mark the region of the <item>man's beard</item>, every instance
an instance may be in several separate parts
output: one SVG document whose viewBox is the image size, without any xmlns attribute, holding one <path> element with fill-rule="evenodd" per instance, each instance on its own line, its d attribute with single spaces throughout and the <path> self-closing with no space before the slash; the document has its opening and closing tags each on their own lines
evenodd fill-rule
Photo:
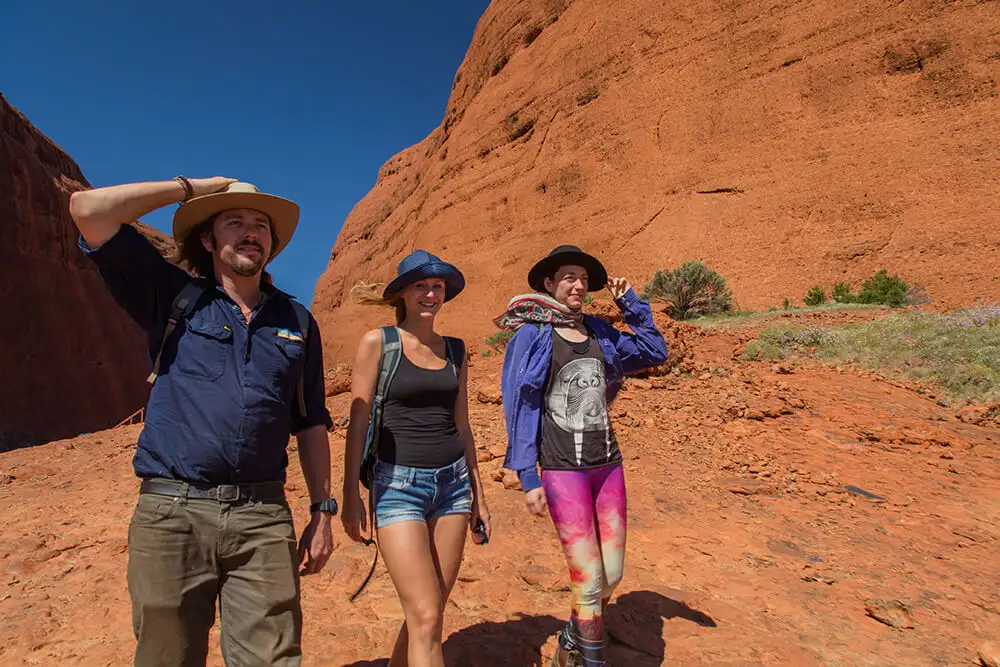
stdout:
<svg viewBox="0 0 1000 667">
<path fill-rule="evenodd" d="M 267 259 L 261 245 L 253 241 L 242 241 L 235 246 L 232 252 L 226 253 L 221 259 L 232 269 L 235 274 L 245 277 L 251 277 L 257 274 L 263 267 Z M 246 256 L 239 253 L 238 249 L 249 247 L 255 248 L 258 252 L 258 259 L 254 260 Z"/>
</svg>

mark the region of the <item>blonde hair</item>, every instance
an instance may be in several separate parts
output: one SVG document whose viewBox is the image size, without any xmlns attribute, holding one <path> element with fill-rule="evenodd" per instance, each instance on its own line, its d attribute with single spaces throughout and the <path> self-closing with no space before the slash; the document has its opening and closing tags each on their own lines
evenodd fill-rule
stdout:
<svg viewBox="0 0 1000 667">
<path fill-rule="evenodd" d="M 395 313 L 396 325 L 401 324 L 405 319 L 406 314 L 404 301 L 398 293 L 386 299 L 382 294 L 385 283 L 366 283 L 362 282 L 351 288 L 350 293 L 351 298 L 357 303 L 361 305 L 374 306 L 389 306 L 394 308 Z"/>
</svg>

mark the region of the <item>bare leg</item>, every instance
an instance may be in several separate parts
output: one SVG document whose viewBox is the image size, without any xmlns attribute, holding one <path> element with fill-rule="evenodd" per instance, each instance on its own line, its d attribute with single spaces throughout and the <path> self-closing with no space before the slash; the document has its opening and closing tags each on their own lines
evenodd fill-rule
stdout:
<svg viewBox="0 0 1000 667">
<path fill-rule="evenodd" d="M 432 533 L 432 550 L 438 575 L 443 609 L 456 582 L 461 566 L 465 541 L 469 525 L 469 514 L 451 514 L 432 518 L 430 522 L 430 529 Z"/>
<path fill-rule="evenodd" d="M 379 546 L 396 589 L 404 611 L 407 650 L 405 662 L 399 663 L 395 650 L 390 666 L 395 667 L 444 667 L 441 649 L 441 617 L 442 601 L 439 579 L 430 541 L 428 526 L 421 521 L 401 521 L 378 529 Z"/>
<path fill-rule="evenodd" d="M 438 577 L 441 596 L 442 618 L 444 607 L 457 579 L 461 564 L 468 525 L 468 516 L 464 514 L 436 517 L 430 520 L 429 531 L 431 535 L 431 548 Z M 404 620 L 397 637 L 389 664 L 393 667 L 407 667 L 408 637 L 407 625 Z"/>
<path fill-rule="evenodd" d="M 426 664 L 444 665 L 441 657 L 442 625 L 445 604 L 458 577 L 458 572 L 462 565 L 462 551 L 465 547 L 465 535 L 469 527 L 469 517 L 465 514 L 449 514 L 431 519 L 427 526 L 419 522 L 412 521 L 389 525 L 379 531 L 379 541 L 383 541 L 385 532 L 398 525 L 413 524 L 426 528 L 422 531 L 426 537 L 429 553 L 433 564 L 440 604 L 436 625 L 436 633 L 432 636 L 433 649 L 439 661 Z M 399 630 L 389 663 L 392 667 L 416 667 L 425 663 L 413 662 L 411 657 L 409 628 L 410 614 L 406 613 L 407 604 L 403 599 L 404 594 L 399 586 L 383 542 L 382 552 L 403 606 L 403 612 L 406 618 Z M 411 552 L 405 550 L 402 557 L 412 559 Z"/>
</svg>

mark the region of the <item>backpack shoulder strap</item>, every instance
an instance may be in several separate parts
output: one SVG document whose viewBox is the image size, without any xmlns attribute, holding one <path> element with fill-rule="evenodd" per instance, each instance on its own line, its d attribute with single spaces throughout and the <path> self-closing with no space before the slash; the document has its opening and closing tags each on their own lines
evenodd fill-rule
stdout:
<svg viewBox="0 0 1000 667">
<path fill-rule="evenodd" d="M 446 350 L 446 357 L 453 365 L 456 375 L 460 374 L 463 365 L 466 357 L 466 349 L 464 341 L 462 339 L 445 336 Z"/>
<path fill-rule="evenodd" d="M 147 377 L 147 382 L 153 384 L 158 376 L 163 350 L 168 340 L 180 322 L 190 316 L 201 297 L 208 287 L 207 283 L 201 279 L 196 278 L 187 282 L 174 299 L 157 355 L 154 360 L 151 374 Z"/>
<path fill-rule="evenodd" d="M 302 338 L 303 346 L 307 345 L 311 319 L 307 308 L 301 303 L 293 298 L 289 300 L 298 320 L 299 332 Z M 305 364 L 303 364 L 303 368 L 298 380 L 296 392 L 299 411 L 301 417 L 305 419 L 306 415 L 305 393 L 304 386 Z"/>
<path fill-rule="evenodd" d="M 298 323 L 303 342 L 307 340 L 311 322 L 311 318 L 308 309 L 300 302 L 294 299 L 289 299 L 297 318 Z"/>
<path fill-rule="evenodd" d="M 402 345 L 398 330 L 393 325 L 380 328 L 381 338 L 381 347 L 379 363 L 379 374 L 371 405 L 369 425 L 361 460 L 362 467 L 376 455 L 383 407 L 390 384 L 398 368 L 402 354 Z"/>
<path fill-rule="evenodd" d="M 369 425 L 361 460 L 362 474 L 366 465 L 372 462 L 376 455 L 377 450 L 383 404 L 390 384 L 398 368 L 402 354 L 402 345 L 398 330 L 395 326 L 380 327 L 381 337 L 381 345 L 378 380 L 372 402 Z M 367 545 L 374 544 L 376 548 L 372 565 L 369 572 L 359 587 L 350 597 L 351 603 L 361 594 L 373 576 L 378 560 L 379 549 L 376 539 L 374 508 L 374 483 L 362 480 L 369 489 L 369 526 L 373 537 L 362 541 Z"/>
<path fill-rule="evenodd" d="M 379 375 L 375 399 L 379 406 L 383 403 L 390 383 L 398 368 L 402 354 L 402 345 L 398 330 L 393 326 L 381 327 L 382 344 L 379 369 Z"/>
</svg>

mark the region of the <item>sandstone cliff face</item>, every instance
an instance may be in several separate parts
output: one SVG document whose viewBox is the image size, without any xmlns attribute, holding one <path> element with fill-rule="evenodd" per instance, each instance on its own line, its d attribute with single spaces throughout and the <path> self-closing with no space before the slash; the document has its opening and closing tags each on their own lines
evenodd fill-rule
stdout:
<svg viewBox="0 0 1000 667">
<path fill-rule="evenodd" d="M 995 138 L 1000 132 L 1000 43 L 995 2 L 924 0 L 914 3 L 850 2 L 607 1 L 497 0 L 484 12 L 456 78 L 442 126 L 383 165 L 373 190 L 350 213 L 317 287 L 314 311 L 323 325 L 330 363 L 349 357 L 363 329 L 388 321 L 390 314 L 349 305 L 348 291 L 357 281 L 390 279 L 400 258 L 422 246 L 463 268 L 470 288 L 442 313 L 442 328 L 477 342 L 493 331 L 489 320 L 513 294 L 526 290 L 526 272 L 535 259 L 556 245 L 573 240 L 602 256 L 610 271 L 644 285 L 654 270 L 701 258 L 729 278 L 741 308 L 759 308 L 802 297 L 810 285 L 862 280 L 884 266 L 923 286 L 932 298 L 948 306 L 999 298 L 1000 220 Z"/>
<path fill-rule="evenodd" d="M 0 95 L 0 308 L 0 374 L 0 433 L 15 433 L 42 439 L 66 437 L 110 427 L 144 405 L 148 391 L 144 381 L 149 367 L 144 335 L 112 299 L 94 266 L 77 247 L 78 234 L 67 211 L 70 192 L 90 187 L 77 165 Z M 153 229 L 136 224 L 165 255 L 173 250 L 172 240 Z"/>
</svg>

